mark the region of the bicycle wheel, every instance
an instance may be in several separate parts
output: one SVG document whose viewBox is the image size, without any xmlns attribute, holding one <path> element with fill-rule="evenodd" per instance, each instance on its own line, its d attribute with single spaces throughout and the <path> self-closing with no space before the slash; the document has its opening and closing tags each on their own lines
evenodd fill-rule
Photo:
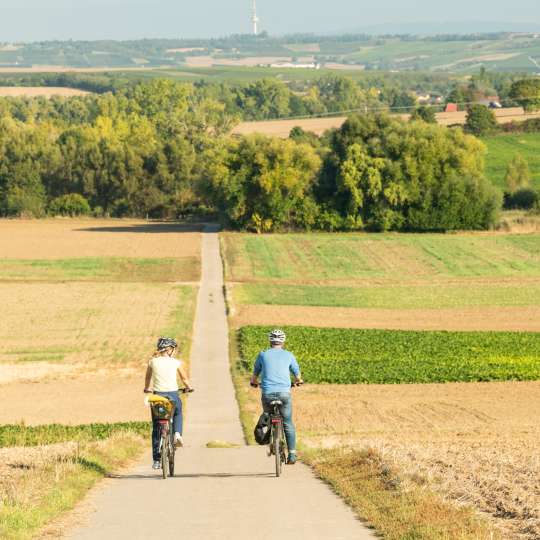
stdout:
<svg viewBox="0 0 540 540">
<path fill-rule="evenodd" d="M 273 447 L 273 451 L 275 458 L 275 465 L 276 477 L 280 477 L 282 469 L 281 454 L 281 440 L 282 434 L 281 436 L 282 424 L 275 424 L 274 429 Z"/>
<path fill-rule="evenodd" d="M 161 453 L 161 459 L 162 471 L 163 479 L 166 479 L 168 474 L 169 460 L 169 445 L 167 441 L 167 436 L 163 434 L 162 438 Z"/>
<path fill-rule="evenodd" d="M 169 461 L 169 475 L 170 477 L 174 477 L 175 472 L 175 453 L 176 449 L 174 443 L 174 439 L 171 431 L 170 445 L 169 456 L 168 463 Z"/>
</svg>

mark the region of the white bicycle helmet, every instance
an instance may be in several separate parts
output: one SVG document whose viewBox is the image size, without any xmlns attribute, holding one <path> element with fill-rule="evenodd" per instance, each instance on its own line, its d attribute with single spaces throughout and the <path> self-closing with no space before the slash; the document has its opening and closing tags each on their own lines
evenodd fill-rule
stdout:
<svg viewBox="0 0 540 540">
<path fill-rule="evenodd" d="M 286 334 L 280 329 L 273 329 L 269 334 L 269 339 L 271 343 L 280 344 L 281 344 L 285 343 L 286 339 Z"/>
</svg>

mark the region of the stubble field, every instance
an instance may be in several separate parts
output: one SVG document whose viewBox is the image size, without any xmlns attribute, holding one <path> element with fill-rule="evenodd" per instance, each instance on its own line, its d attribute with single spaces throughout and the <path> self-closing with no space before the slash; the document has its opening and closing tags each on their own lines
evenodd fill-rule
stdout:
<svg viewBox="0 0 540 540">
<path fill-rule="evenodd" d="M 0 294 L 3 300 L 3 316 L 0 321 L 0 387 L 2 391 L 1 423 L 23 422 L 28 424 L 63 423 L 146 419 L 148 414 L 142 404 L 141 391 L 145 364 L 152 353 L 156 336 L 163 334 L 175 335 L 182 343 L 182 354 L 188 357 L 200 268 L 200 234 L 196 228 L 173 224 L 104 220 L 50 220 L 46 221 L 0 221 Z M 22 392 L 27 394 L 31 387 L 35 400 L 16 399 Z"/>
<path fill-rule="evenodd" d="M 232 323 L 236 329 L 250 324 L 284 326 L 288 324 L 326 328 L 369 328 L 415 330 L 509 331 L 504 337 L 513 340 L 512 332 L 539 331 L 540 307 L 540 235 L 460 234 L 454 235 L 277 235 L 273 236 L 227 235 L 223 238 Z M 505 382 L 426 384 L 309 384 L 295 393 L 295 419 L 303 446 L 322 450 L 321 459 L 333 463 L 324 476 L 353 501 L 354 490 L 340 470 L 339 463 L 367 449 L 380 457 L 385 470 L 398 471 L 400 490 L 406 498 L 415 490 L 434 492 L 454 506 L 470 505 L 491 522 L 503 538 L 537 539 L 540 535 L 540 493 L 537 480 L 540 468 L 536 445 L 540 434 L 537 419 L 540 412 L 540 382 Z M 259 411 L 257 391 L 239 390 L 248 423 L 253 422 Z M 538 369 L 540 350 L 521 351 L 517 332 L 513 362 L 532 362 L 531 367 Z M 506 369 L 510 364 L 494 351 L 485 355 L 485 367 Z M 478 334 L 479 342 L 457 352 L 475 356 L 492 333 Z M 243 377 L 254 359 L 237 354 L 236 365 Z M 434 334 L 432 358 L 442 358 L 450 333 L 438 349 Z M 438 360 L 432 365 L 452 369 L 453 353 L 449 352 L 447 360 Z M 323 376 L 340 374 L 339 362 L 333 368 L 321 366 Z M 372 349 L 382 354 L 380 344 L 366 342 L 365 354 Z M 266 346 L 264 329 L 260 329 L 259 350 Z M 314 356 L 301 343 L 297 355 Z M 332 345 L 319 352 L 332 359 Z M 356 505 L 360 515 L 369 512 L 369 506 Z M 291 346 L 294 353 L 295 328 L 291 328 Z M 306 366 L 307 375 L 313 370 L 311 359 Z M 537 347 L 534 333 L 530 335 L 533 349 Z M 431 532 L 417 538 L 432 538 Z M 417 352 L 414 339 L 409 345 Z M 332 454 L 337 447 L 342 454 Z"/>
</svg>

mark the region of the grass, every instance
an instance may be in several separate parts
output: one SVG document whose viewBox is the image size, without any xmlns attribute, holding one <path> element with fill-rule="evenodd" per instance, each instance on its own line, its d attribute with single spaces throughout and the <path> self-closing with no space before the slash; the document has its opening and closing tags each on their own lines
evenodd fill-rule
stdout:
<svg viewBox="0 0 540 540">
<path fill-rule="evenodd" d="M 540 133 L 527 133 L 523 134 L 506 134 L 482 138 L 483 142 L 487 145 L 488 151 L 486 162 L 486 175 L 496 186 L 503 190 L 507 189 L 505 182 L 505 178 L 508 165 L 517 154 L 521 154 L 528 163 L 531 175 L 531 185 L 536 188 L 540 188 Z"/>
<path fill-rule="evenodd" d="M 426 488 L 422 479 L 406 483 L 400 472 L 385 463 L 375 450 L 347 451 L 337 449 L 313 451 L 304 453 L 303 458 L 314 470 L 318 476 L 330 484 L 337 493 L 342 496 L 361 518 L 369 523 L 387 540 L 458 540 L 501 539 L 500 535 L 470 507 L 455 505 L 446 501 Z"/>
<path fill-rule="evenodd" d="M 262 283 L 243 283 L 234 288 L 235 302 L 242 304 L 267 305 L 345 307 L 354 308 L 402 309 L 428 308 L 432 309 L 487 306 L 536 306 L 540 297 L 540 282 L 532 282 L 528 284 L 512 282 L 508 283 L 486 284 L 472 282 L 466 284 L 457 284 L 387 285 L 376 285 L 352 287 L 277 284 L 272 286 Z"/>
<path fill-rule="evenodd" d="M 305 381 L 312 383 L 356 384 L 360 383 L 377 384 L 465 382 L 540 380 L 540 334 L 523 332 L 428 332 L 292 327 L 286 329 L 288 336 L 288 345 L 298 358 Z M 264 343 L 260 340 L 271 329 L 262 327 L 245 327 L 239 330 L 239 343 L 242 367 L 248 371 Z"/>
<path fill-rule="evenodd" d="M 133 282 L 163 282 L 196 281 L 199 276 L 199 260 L 195 257 L 173 258 L 158 259 L 154 258 L 90 257 L 91 258 L 50 259 L 38 260 L 4 259 L 0 260 L 0 280 L 35 281 L 110 281 Z"/>
<path fill-rule="evenodd" d="M 151 430 L 149 422 L 129 422 L 125 423 L 105 424 L 89 424 L 74 426 L 55 424 L 36 426 L 28 426 L 17 424 L 0 426 L 0 448 L 13 447 L 27 447 L 52 444 L 70 441 L 88 442 L 106 439 L 119 432 L 128 432 L 143 436 L 147 436 Z"/>
<path fill-rule="evenodd" d="M 308 235 L 294 234 L 273 235 L 227 234 L 224 238 L 225 255 L 228 281 L 291 281 L 300 283 L 308 281 L 329 282 L 374 279 L 390 279 L 408 282 L 415 280 L 433 280 L 442 278 L 511 277 L 540 277 L 540 235 L 490 235 L 460 234 L 454 235 L 432 234 L 312 234 Z"/>
<path fill-rule="evenodd" d="M 119 433 L 103 441 L 87 443 L 61 455 L 56 455 L 51 450 L 51 456 L 43 463 L 28 463 L 11 479 L 4 478 L 0 484 L 1 491 L 0 520 L 0 537 L 6 540 L 25 540 L 36 537 L 39 530 L 52 520 L 75 505 L 97 481 L 135 457 L 141 452 L 144 441 L 141 437 L 127 433 Z M 12 482 L 17 486 L 14 490 Z"/>
</svg>

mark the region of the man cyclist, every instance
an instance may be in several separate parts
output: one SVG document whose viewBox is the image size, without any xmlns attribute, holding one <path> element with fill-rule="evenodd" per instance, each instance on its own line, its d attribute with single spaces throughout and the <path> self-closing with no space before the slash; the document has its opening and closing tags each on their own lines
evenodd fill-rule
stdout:
<svg viewBox="0 0 540 540">
<path fill-rule="evenodd" d="M 258 386 L 259 375 L 261 379 L 262 403 L 264 412 L 271 412 L 272 408 L 269 404 L 275 400 L 279 400 L 283 403 L 281 410 L 284 421 L 284 428 L 288 451 L 287 464 L 292 465 L 296 463 L 296 432 L 292 417 L 291 378 L 291 372 L 295 379 L 295 384 L 302 384 L 300 369 L 297 361 L 292 353 L 284 349 L 286 335 L 280 328 L 269 333 L 270 348 L 260 353 L 257 358 L 255 363 L 252 377 L 250 382 L 252 386 Z"/>
<path fill-rule="evenodd" d="M 157 350 L 148 364 L 145 379 L 145 393 L 150 393 L 150 387 L 152 382 L 153 393 L 166 398 L 175 404 L 173 419 L 174 440 L 175 446 L 183 446 L 182 432 L 183 428 L 182 402 L 179 396 L 178 374 L 188 391 L 192 391 L 191 385 L 183 366 L 182 362 L 173 356 L 178 347 L 177 342 L 171 338 L 161 337 L 157 343 Z M 158 470 L 161 466 L 159 421 L 152 417 L 153 423 L 152 440 L 153 468 Z"/>
</svg>

